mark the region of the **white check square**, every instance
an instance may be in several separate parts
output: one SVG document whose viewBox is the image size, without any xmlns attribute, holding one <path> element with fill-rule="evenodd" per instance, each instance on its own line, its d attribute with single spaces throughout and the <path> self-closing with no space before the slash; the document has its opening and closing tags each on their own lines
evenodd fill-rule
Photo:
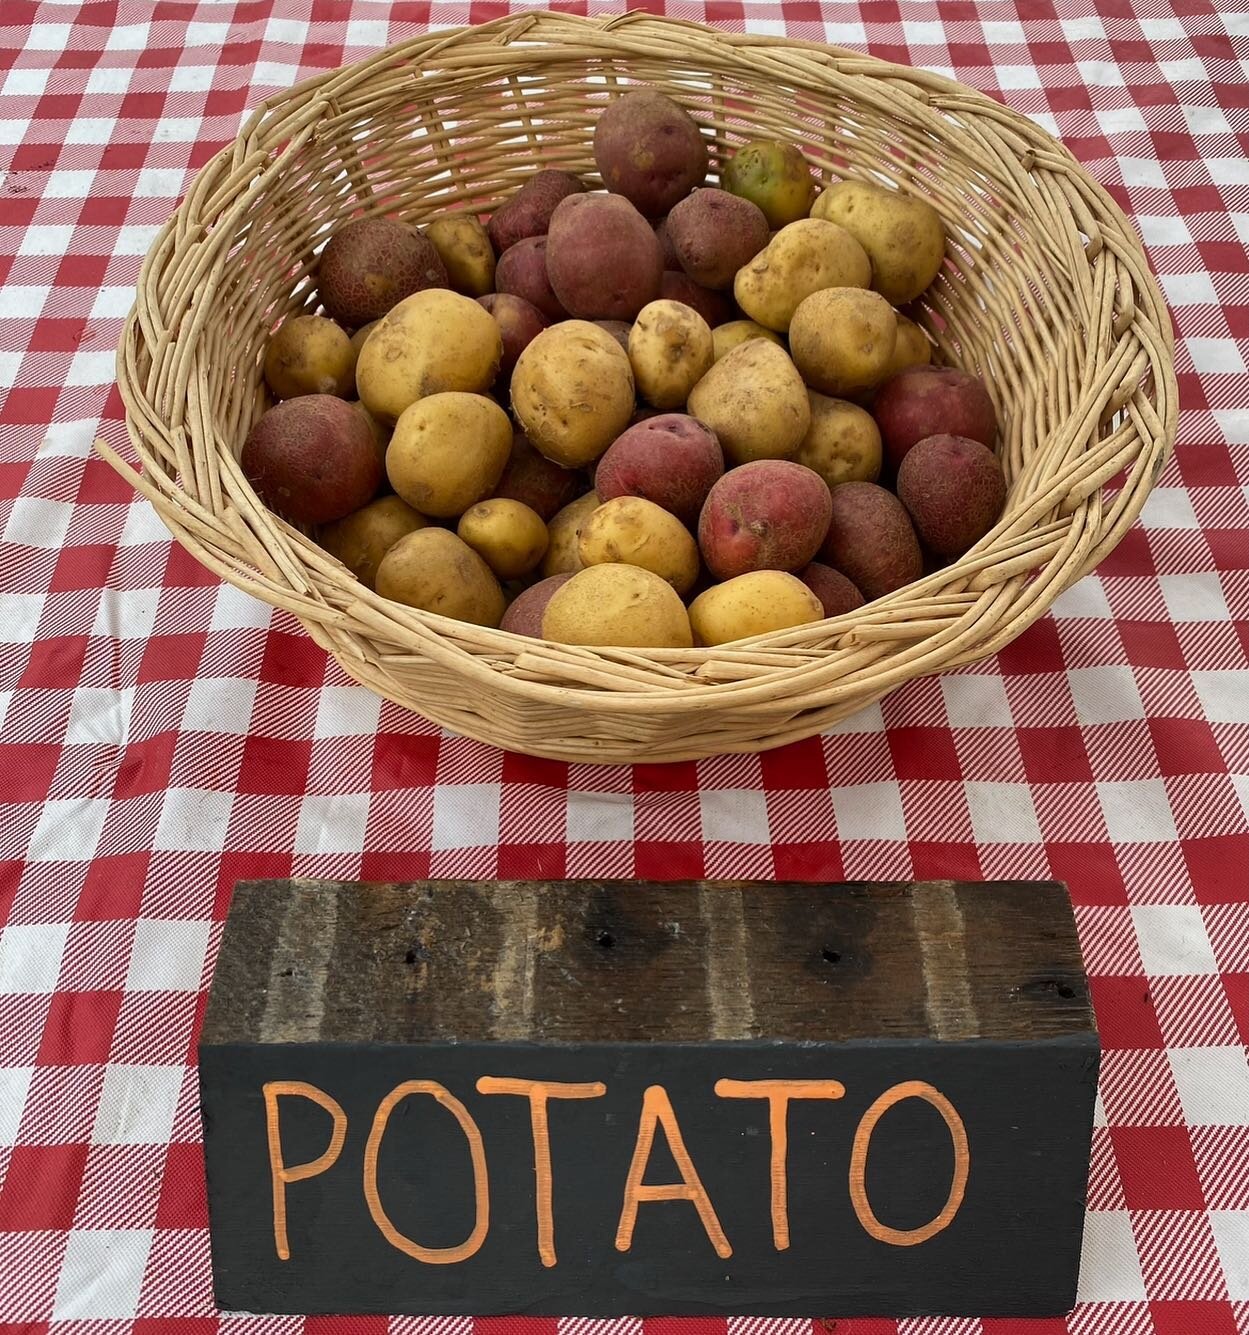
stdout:
<svg viewBox="0 0 1249 1335">
<path fill-rule="evenodd" d="M 969 782 L 964 785 L 976 843 L 1042 843 L 1042 836 L 1028 784 L 1021 783 Z"/>
<path fill-rule="evenodd" d="M 838 835 L 841 840 L 883 840 L 904 841 L 906 837 L 905 817 L 897 785 L 893 783 L 870 783 L 848 788 L 832 787 L 831 793 L 837 824 Z"/>
<path fill-rule="evenodd" d="M 587 792 L 569 792 L 568 797 L 566 824 L 566 838 L 569 843 L 598 843 L 628 841 L 634 838 L 634 805 L 631 793 Z"/>
<path fill-rule="evenodd" d="M 136 1316 L 153 1230 L 71 1230 L 62 1266 L 53 1317 L 57 1321 L 105 1319 L 132 1319 Z"/>
<path fill-rule="evenodd" d="M 766 794 L 760 790 L 725 789 L 700 791 L 702 840 L 757 845 L 769 845 L 770 841 Z"/>
<path fill-rule="evenodd" d="M 0 930 L 0 995 L 29 994 L 49 994 L 55 991 L 69 929 L 69 923 L 11 924 Z"/>
<path fill-rule="evenodd" d="M 203 789 L 171 788 L 166 790 L 153 849 L 160 851 L 187 851 L 218 852 L 223 848 L 233 804 L 232 794 Z"/>
<path fill-rule="evenodd" d="M 1172 1048 L 1168 1054 L 1187 1124 L 1191 1126 L 1211 1125 L 1216 1126 L 1249 1125 L 1249 1062 L 1242 1047 L 1225 1047 Z"/>
<path fill-rule="evenodd" d="M 181 1066 L 130 1065 L 111 1065 L 106 1068 L 92 1136 L 92 1143 L 98 1145 L 152 1144 L 163 1145 L 169 1142 L 185 1069 Z"/>
<path fill-rule="evenodd" d="M 1146 715 L 1143 703 L 1132 668 L 1125 666 L 1070 669 L 1067 675 L 1079 723 L 1086 726 L 1144 719 Z"/>
<path fill-rule="evenodd" d="M 196 991 L 200 986 L 209 934 L 209 922 L 196 920 L 173 921 L 141 919 L 137 921 L 126 985 L 128 991 Z"/>
<path fill-rule="evenodd" d="M 431 849 L 437 851 L 466 848 L 495 847 L 499 839 L 499 810 L 501 785 L 497 784 L 438 785 L 435 790 Z"/>
<path fill-rule="evenodd" d="M 1217 962 L 1198 905 L 1154 904 L 1132 906 L 1131 911 L 1139 942 L 1142 960 L 1146 973 L 1151 976 L 1214 974 L 1218 972 Z"/>
<path fill-rule="evenodd" d="M 358 853 L 363 850 L 369 809 L 369 793 L 322 795 L 307 795 L 302 799 L 294 847 L 296 852 L 309 854 L 328 853 Z"/>
<path fill-rule="evenodd" d="M 1158 779 L 1099 783 L 1096 786 L 1108 832 L 1112 841 L 1122 843 L 1154 843 L 1176 841 L 1178 835 L 1163 781 Z"/>
</svg>

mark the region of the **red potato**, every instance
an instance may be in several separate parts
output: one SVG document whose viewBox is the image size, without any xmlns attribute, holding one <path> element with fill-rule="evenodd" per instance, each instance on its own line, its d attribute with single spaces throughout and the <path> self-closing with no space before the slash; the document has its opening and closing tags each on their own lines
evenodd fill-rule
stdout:
<svg viewBox="0 0 1249 1335">
<path fill-rule="evenodd" d="M 664 271 L 661 280 L 660 294 L 663 299 L 679 301 L 695 310 L 712 329 L 735 318 L 736 308 L 730 293 L 710 289 L 699 285 L 683 273 Z"/>
<path fill-rule="evenodd" d="M 1007 487 L 1003 469 L 995 454 L 978 441 L 956 435 L 938 434 L 919 441 L 908 451 L 898 471 L 897 492 L 924 544 L 936 555 L 950 558 L 962 555 L 986 534 L 1000 516 L 1006 500 Z"/>
<path fill-rule="evenodd" d="M 797 573 L 798 577 L 820 600 L 826 618 L 836 617 L 864 605 L 865 601 L 862 593 L 844 574 L 822 563 L 813 562 Z"/>
<path fill-rule="evenodd" d="M 923 570 L 923 560 L 916 534 L 906 510 L 896 496 L 874 483 L 849 482 L 833 487 L 831 495 L 832 516 L 821 550 L 822 561 L 845 575 L 870 602 L 919 578 Z"/>
<path fill-rule="evenodd" d="M 572 571 L 544 578 L 520 593 L 507 608 L 500 624 L 500 629 L 516 634 L 542 639 L 542 617 L 548 603 L 556 591 L 572 577 Z"/>
<path fill-rule="evenodd" d="M 804 466 L 786 460 L 770 459 L 753 461 L 730 470 L 712 486 L 701 512 L 698 527 L 699 545 L 708 568 L 718 579 L 727 580 L 751 571 L 770 569 L 793 573 L 807 566 L 820 548 L 829 525 L 831 506 L 830 490 L 820 476 Z"/>
<path fill-rule="evenodd" d="M 317 274 L 318 295 L 332 319 L 352 330 L 379 319 L 401 300 L 423 289 L 448 286 L 448 273 L 433 243 L 415 228 L 390 218 L 379 217 L 353 220 L 333 234 L 320 257 Z"/>
<path fill-rule="evenodd" d="M 523 431 L 516 429 L 514 433 L 510 455 L 502 476 L 493 493 L 494 497 L 519 501 L 535 511 L 547 522 L 562 508 L 588 489 L 585 478 L 580 472 L 563 468 L 547 459 L 536 450 Z"/>
<path fill-rule="evenodd" d="M 629 427 L 612 444 L 598 462 L 595 474 L 595 489 L 603 502 L 623 496 L 638 496 L 660 505 L 692 529 L 696 524 L 708 492 L 724 473 L 724 458 L 714 432 L 685 414 L 670 413 L 652 416 Z"/>
<path fill-rule="evenodd" d="M 655 89 L 642 87 L 627 92 L 611 101 L 598 117 L 594 134 L 594 155 L 602 180 L 610 191 L 622 195 L 648 217 L 659 218 L 707 177 L 708 150 L 697 123 L 673 100 Z"/>
<path fill-rule="evenodd" d="M 671 271 L 682 272 L 681 263 L 672 244 L 672 239 L 667 226 L 667 218 L 665 217 L 654 224 L 654 230 L 660 242 L 663 255 L 665 271 Z"/>
<path fill-rule="evenodd" d="M 872 411 L 880 429 L 889 466 L 896 472 L 915 443 L 930 435 L 947 434 L 968 437 L 992 449 L 996 438 L 997 422 L 994 405 L 983 383 L 978 377 L 956 368 L 926 365 L 909 367 L 884 383 L 874 397 Z"/>
<path fill-rule="evenodd" d="M 512 293 L 490 293 L 476 299 L 492 315 L 499 328 L 502 339 L 503 353 L 495 386 L 506 387 L 517 359 L 528 343 L 547 327 L 547 321 L 540 310 L 529 301 Z"/>
<path fill-rule="evenodd" d="M 551 215 L 560 201 L 570 195 L 585 192 L 585 185 L 576 177 L 563 171 L 550 170 L 537 173 L 496 209 L 487 224 L 487 233 L 497 254 L 501 255 L 521 240 L 546 234 Z"/>
<path fill-rule="evenodd" d="M 548 239 L 545 235 L 523 239 L 512 246 L 501 256 L 496 267 L 495 282 L 497 293 L 520 297 L 536 308 L 547 321 L 554 323 L 570 317 L 553 290 L 548 273 Z"/>
<path fill-rule="evenodd" d="M 755 258 L 769 244 L 769 225 L 763 211 L 750 200 L 715 188 L 701 188 L 676 204 L 668 216 L 666 230 L 681 267 L 694 282 L 711 289 L 731 289 L 738 270 Z"/>
<path fill-rule="evenodd" d="M 629 322 L 621 320 L 601 319 L 592 322 L 613 336 L 627 353 L 629 336 L 632 326 Z"/>
<path fill-rule="evenodd" d="M 618 195 L 578 195 L 563 200 L 553 214 L 547 239 L 546 268 L 553 293 L 573 318 L 632 320 L 643 307 L 659 296 L 663 272 L 662 247 L 652 228 L 628 200 Z"/>
</svg>

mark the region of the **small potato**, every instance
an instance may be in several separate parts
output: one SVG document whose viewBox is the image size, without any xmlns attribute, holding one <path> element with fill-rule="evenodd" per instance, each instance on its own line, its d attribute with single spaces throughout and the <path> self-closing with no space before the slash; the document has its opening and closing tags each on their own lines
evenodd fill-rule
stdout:
<svg viewBox="0 0 1249 1335">
<path fill-rule="evenodd" d="M 318 294 L 327 314 L 345 328 L 358 328 L 385 315 L 401 300 L 420 290 L 447 286 L 446 270 L 432 242 L 416 228 L 390 217 L 358 218 L 333 232 L 319 259 L 317 271 Z"/>
<path fill-rule="evenodd" d="M 560 201 L 569 195 L 585 192 L 585 185 L 576 177 L 564 171 L 546 170 L 533 176 L 495 210 L 487 224 L 487 232 L 497 254 L 501 255 L 522 240 L 547 233 L 551 215 Z"/>
<path fill-rule="evenodd" d="M 864 605 L 865 600 L 861 592 L 844 574 L 824 564 L 813 562 L 797 573 L 802 582 L 819 598 L 826 618 L 837 617 Z"/>
<path fill-rule="evenodd" d="M 599 457 L 628 424 L 635 404 L 634 382 L 629 358 L 611 334 L 587 321 L 565 321 L 543 331 L 520 353 L 511 382 L 512 406 L 518 422 L 539 453 L 566 468 L 583 467 Z"/>
<path fill-rule="evenodd" d="M 817 473 L 789 460 L 758 460 L 729 471 L 712 486 L 699 518 L 698 543 L 709 571 L 723 581 L 754 570 L 769 569 L 798 572 L 813 559 L 825 538 L 832 510 L 829 488 Z"/>
<path fill-rule="evenodd" d="M 812 215 L 840 224 L 855 235 L 870 257 L 872 269 L 871 287 L 894 305 L 903 305 L 921 295 L 937 276 L 945 255 L 945 235 L 940 216 L 930 204 L 913 196 L 861 181 L 845 180 L 824 191 L 812 208 Z"/>
<path fill-rule="evenodd" d="M 623 564 L 600 564 L 583 569 L 553 594 L 544 612 L 542 626 L 544 638 L 561 643 L 646 648 L 691 648 L 692 640 L 689 619 L 681 599 L 669 583 L 649 570 Z"/>
<path fill-rule="evenodd" d="M 997 414 L 983 379 L 955 367 L 922 365 L 909 368 L 885 381 L 874 396 L 873 413 L 881 431 L 886 456 L 895 474 L 910 449 L 921 439 L 936 433 L 971 438 L 992 449 L 997 433 Z"/>
<path fill-rule="evenodd" d="M 696 311 L 712 328 L 733 318 L 738 313 L 730 292 L 713 290 L 699 285 L 683 272 L 665 271 L 662 275 L 659 294 L 660 298 L 679 302 Z"/>
<path fill-rule="evenodd" d="M 623 496 L 605 502 L 589 515 L 581 527 L 578 545 L 582 565 L 586 567 L 615 562 L 650 570 L 671 584 L 678 594 L 684 594 L 694 585 L 700 570 L 699 550 L 691 534 L 674 515 L 650 501 L 637 496 Z"/>
<path fill-rule="evenodd" d="M 893 355 L 897 336 L 897 317 L 888 302 L 877 293 L 856 288 L 842 287 L 820 290 L 806 297 L 795 312 L 789 331 L 791 355 L 806 385 L 820 392 L 837 397 L 876 385 Z"/>
<path fill-rule="evenodd" d="M 769 244 L 769 224 L 762 211 L 752 201 L 719 189 L 705 188 L 697 190 L 676 205 L 668 216 L 666 231 L 682 268 L 697 284 L 712 289 L 732 288 L 737 272 Z"/>
<path fill-rule="evenodd" d="M 572 573 L 565 573 L 543 579 L 521 592 L 508 607 L 500 624 L 500 629 L 516 634 L 537 638 L 542 638 L 542 618 L 546 607 L 555 592 L 572 578 Z"/>
<path fill-rule="evenodd" d="M 583 568 L 579 550 L 579 538 L 581 529 L 587 519 L 602 503 L 596 492 L 592 491 L 562 508 L 548 523 L 549 544 L 541 565 L 541 574 L 545 577 L 574 573 Z"/>
<path fill-rule="evenodd" d="M 525 299 L 509 293 L 491 293 L 478 298 L 478 303 L 492 315 L 499 327 L 502 339 L 503 353 L 496 384 L 501 387 L 508 385 L 516 362 L 521 352 L 547 325 L 546 319 L 538 309 Z"/>
<path fill-rule="evenodd" d="M 793 574 L 772 570 L 760 570 L 741 575 L 704 590 L 689 606 L 689 619 L 698 644 L 713 646 L 819 621 L 824 618 L 823 606 L 815 593 Z"/>
<path fill-rule="evenodd" d="M 714 363 L 712 333 L 706 321 L 693 309 L 676 301 L 658 300 L 648 304 L 639 312 L 628 337 L 628 354 L 638 392 L 649 403 L 663 411 L 684 407 L 692 389 Z"/>
<path fill-rule="evenodd" d="M 938 434 L 922 439 L 907 453 L 897 473 L 897 492 L 925 546 L 937 556 L 950 558 L 962 555 L 984 536 L 1000 517 L 1008 493 L 1005 475 L 996 454 L 977 441 L 956 435 Z"/>
<path fill-rule="evenodd" d="M 923 570 L 922 553 L 910 516 L 900 500 L 884 488 L 869 482 L 850 482 L 831 489 L 832 516 L 821 552 L 821 561 L 844 574 L 870 602 L 920 578 Z"/>
<path fill-rule="evenodd" d="M 430 289 L 418 292 L 398 303 L 377 325 L 365 342 L 355 369 L 360 401 L 383 422 L 394 423 L 406 408 L 424 396 L 454 390 L 477 395 L 491 389 L 503 354 L 501 331 L 490 313 L 472 299 L 443 289 Z"/>
<path fill-rule="evenodd" d="M 565 469 L 547 459 L 536 450 L 522 431 L 515 430 L 508 462 L 492 495 L 521 502 L 547 522 L 562 508 L 584 491 L 586 482 L 582 472 Z"/>
<path fill-rule="evenodd" d="M 484 559 L 496 576 L 503 580 L 518 579 L 533 570 L 541 560 L 549 544 L 547 526 L 536 512 L 520 502 L 502 498 L 493 498 L 473 504 L 459 519 L 457 534 Z"/>
<path fill-rule="evenodd" d="M 607 189 L 625 197 L 648 218 L 659 218 L 706 179 L 708 164 L 708 148 L 697 123 L 681 106 L 655 88 L 642 87 L 629 90 L 614 99 L 597 117 L 593 140 L 595 161 Z"/>
<path fill-rule="evenodd" d="M 778 332 L 786 331 L 801 300 L 818 290 L 841 287 L 868 288 L 871 274 L 870 262 L 864 248 L 847 230 L 820 219 L 804 219 L 783 228 L 751 262 L 739 270 L 734 281 L 734 295 L 740 308 L 754 321 Z"/>
<path fill-rule="evenodd" d="M 899 313 L 897 317 L 897 336 L 894 353 L 881 378 L 881 383 L 911 367 L 931 364 L 932 346 L 924 332 L 914 321 Z"/>
<path fill-rule="evenodd" d="M 352 340 L 334 321 L 318 315 L 300 315 L 286 319 L 270 338 L 264 357 L 264 377 L 276 399 L 282 400 L 309 394 L 327 394 L 348 397 L 353 391 L 356 354 Z"/>
<path fill-rule="evenodd" d="M 615 440 L 596 465 L 595 489 L 604 501 L 627 495 L 643 497 L 675 515 L 688 528 L 696 527 L 701 508 L 713 484 L 724 474 L 724 457 L 714 433 L 702 423 L 685 414 L 658 414 L 632 425 Z"/>
<path fill-rule="evenodd" d="M 799 374 L 784 349 L 768 341 L 755 339 L 741 344 L 712 366 L 690 393 L 687 412 L 715 432 L 730 467 L 758 459 L 791 457 L 810 426 L 810 411 L 806 391 Z"/>
<path fill-rule="evenodd" d="M 512 443 L 512 428 L 505 412 L 489 398 L 476 394 L 449 392 L 423 397 L 403 412 L 397 422 L 386 456 L 387 473 L 396 493 L 421 513 L 436 517 L 456 517 L 494 490 L 508 461 Z"/>
<path fill-rule="evenodd" d="M 808 391 L 812 423 L 793 459 L 818 473 L 830 488 L 848 481 L 877 481 L 882 461 L 881 434 L 871 414 L 855 404 Z"/>
<path fill-rule="evenodd" d="M 505 598 L 499 583 L 484 560 L 458 536 L 445 529 L 432 526 L 414 532 L 400 539 L 383 557 L 376 575 L 376 592 L 382 596 L 428 612 L 479 625 L 497 627 L 505 609 Z"/>
<path fill-rule="evenodd" d="M 561 321 L 569 318 L 569 314 L 553 291 L 547 268 L 547 235 L 524 238 L 508 249 L 500 259 L 496 268 L 495 283 L 499 294 L 518 297 L 535 307 L 547 322 Z"/>
<path fill-rule="evenodd" d="M 359 355 L 364 343 L 379 321 L 372 321 L 356 329 L 351 336 L 351 345 L 353 353 L 352 380 L 352 394 L 358 401 L 358 391 L 356 387 L 355 370 Z"/>
<path fill-rule="evenodd" d="M 458 214 L 432 220 L 425 228 L 425 235 L 433 244 L 445 266 L 451 287 L 456 291 L 472 297 L 483 296 L 494 291 L 495 258 L 494 251 L 485 229 L 475 216 Z"/>
<path fill-rule="evenodd" d="M 374 589 L 378 567 L 387 550 L 401 538 L 428 525 L 428 520 L 395 494 L 378 499 L 340 520 L 321 529 L 319 539 L 320 545 L 347 566 L 364 585 Z"/>
<path fill-rule="evenodd" d="M 612 336 L 627 353 L 629 336 L 632 326 L 630 322 L 620 320 L 601 319 L 590 322 L 601 328 Z"/>
<path fill-rule="evenodd" d="M 721 174 L 724 190 L 752 201 L 762 210 L 771 229 L 779 229 L 809 214 L 818 188 L 806 159 L 795 145 L 776 141 L 755 141 L 746 144 L 736 152 Z"/>
<path fill-rule="evenodd" d="M 729 321 L 712 329 L 714 359 L 718 361 L 741 343 L 755 339 L 764 339 L 784 348 L 783 340 L 773 331 L 749 319 Z"/>
</svg>

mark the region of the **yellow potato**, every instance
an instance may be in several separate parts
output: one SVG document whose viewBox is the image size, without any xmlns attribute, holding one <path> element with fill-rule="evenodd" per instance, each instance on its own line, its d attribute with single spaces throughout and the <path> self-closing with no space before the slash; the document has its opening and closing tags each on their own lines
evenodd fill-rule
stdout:
<svg viewBox="0 0 1249 1335">
<path fill-rule="evenodd" d="M 401 538 L 428 525 L 428 520 L 396 495 L 380 497 L 344 518 L 320 529 L 319 544 L 347 566 L 363 584 L 371 588 L 375 587 L 377 569 L 386 552 Z"/>
<path fill-rule="evenodd" d="M 706 589 L 689 606 L 689 619 L 698 644 L 712 646 L 823 620 L 823 607 L 818 597 L 794 575 L 774 570 L 761 570 L 744 574 Z"/>
<path fill-rule="evenodd" d="M 714 350 L 711 330 L 705 319 L 690 307 L 678 301 L 663 299 L 646 304 L 638 314 L 628 336 L 628 355 L 638 392 L 652 406 L 666 410 L 683 408 L 693 387 L 714 363 Z"/>
<path fill-rule="evenodd" d="M 830 288 L 812 294 L 801 303 L 791 323 L 789 334 L 791 356 L 808 387 L 838 398 L 878 383 L 893 356 L 897 337 L 897 317 L 889 303 L 876 292 L 853 288 Z"/>
<path fill-rule="evenodd" d="M 932 346 L 924 332 L 914 321 L 899 313 L 897 317 L 897 338 L 893 355 L 881 376 L 882 382 L 912 366 L 929 364 L 931 360 Z"/>
<path fill-rule="evenodd" d="M 452 288 L 471 297 L 479 297 L 494 291 L 495 265 L 494 251 L 485 229 L 475 217 L 463 213 L 433 220 L 424 229 L 425 235 L 434 246 L 443 262 Z"/>
<path fill-rule="evenodd" d="M 635 406 L 634 380 L 628 355 L 610 333 L 588 321 L 568 320 L 543 330 L 522 350 L 511 379 L 512 408 L 521 427 L 542 455 L 565 468 L 581 467 L 598 458 L 629 423 Z"/>
<path fill-rule="evenodd" d="M 784 458 L 792 456 L 809 428 L 810 414 L 806 392 L 797 370 L 784 349 L 767 340 L 753 339 L 740 344 L 714 364 L 689 395 L 687 412 L 715 431 L 730 466 L 767 458 Z"/>
<path fill-rule="evenodd" d="M 763 339 L 783 347 L 783 341 L 776 333 L 749 319 L 743 319 L 729 322 L 712 329 L 714 359 L 718 361 L 741 343 L 755 339 Z"/>
<path fill-rule="evenodd" d="M 479 625 L 497 627 L 505 609 L 505 598 L 499 583 L 484 560 L 458 536 L 443 528 L 430 526 L 403 537 L 389 549 L 379 565 L 376 578 L 376 590 L 381 596 L 430 612 Z"/>
<path fill-rule="evenodd" d="M 319 315 L 298 315 L 285 320 L 270 338 L 264 357 L 264 377 L 275 397 L 280 400 L 311 394 L 350 395 L 353 389 L 356 354 L 350 338 L 333 320 Z"/>
<path fill-rule="evenodd" d="M 366 340 L 380 321 L 373 321 L 362 326 L 353 333 L 350 341 L 357 358 Z"/>
<path fill-rule="evenodd" d="M 432 288 L 417 292 L 399 302 L 382 318 L 364 342 L 356 367 L 356 381 L 360 399 L 370 411 L 385 422 L 394 422 L 405 409 L 423 397 L 442 392 L 485 393 L 493 384 L 502 355 L 502 339 L 498 324 L 478 302 L 449 290 Z"/>
<path fill-rule="evenodd" d="M 581 528 L 587 518 L 601 503 L 596 492 L 591 491 L 560 509 L 548 523 L 549 544 L 541 566 L 541 574 L 545 577 L 566 573 L 574 573 L 583 568 L 578 545 Z"/>
<path fill-rule="evenodd" d="M 507 463 L 512 445 L 512 428 L 506 413 L 491 398 L 472 393 L 444 392 L 423 397 L 404 410 L 396 424 L 386 456 L 386 471 L 396 493 L 421 513 L 437 517 L 456 517 L 494 490 Z"/>
<path fill-rule="evenodd" d="M 538 514 L 522 502 L 505 498 L 492 498 L 473 505 L 462 515 L 457 526 L 457 534 L 483 558 L 501 580 L 517 579 L 533 570 L 545 554 L 549 541 L 547 526 Z"/>
<path fill-rule="evenodd" d="M 910 302 L 925 291 L 939 272 L 945 253 L 945 233 L 939 213 L 927 202 L 899 191 L 849 179 L 833 186 L 819 195 L 811 215 L 841 225 L 858 239 L 870 258 L 872 271 L 871 287 L 896 306 Z"/>
<path fill-rule="evenodd" d="M 578 548 L 583 567 L 611 563 L 621 563 L 649 570 L 665 579 L 681 595 L 693 587 L 700 571 L 700 554 L 693 536 L 675 516 L 649 500 L 634 496 L 620 496 L 602 504 L 588 516 L 581 527 Z"/>
<path fill-rule="evenodd" d="M 800 301 L 815 291 L 837 287 L 868 287 L 871 274 L 870 262 L 862 245 L 845 229 L 825 220 L 812 218 L 795 222 L 777 232 L 765 249 L 738 272 L 734 284 L 734 297 L 745 314 L 759 324 L 775 331 L 785 332 Z"/>
<path fill-rule="evenodd" d="M 812 423 L 793 460 L 817 472 L 831 488 L 841 483 L 853 481 L 875 482 L 879 476 L 882 460 L 882 438 L 875 421 L 868 412 L 852 403 L 808 390 Z"/>
<path fill-rule="evenodd" d="M 544 639 L 571 644 L 631 647 L 690 648 L 692 641 L 689 619 L 681 599 L 669 583 L 651 571 L 624 564 L 602 564 L 583 568 L 555 592 L 543 613 L 542 630 Z"/>
</svg>

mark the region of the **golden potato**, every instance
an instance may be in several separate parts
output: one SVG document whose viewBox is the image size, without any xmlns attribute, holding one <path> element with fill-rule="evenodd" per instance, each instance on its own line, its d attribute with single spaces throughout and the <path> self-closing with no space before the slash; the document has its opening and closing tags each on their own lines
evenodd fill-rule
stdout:
<svg viewBox="0 0 1249 1335">
<path fill-rule="evenodd" d="M 406 535 L 388 550 L 377 569 L 376 590 L 381 596 L 427 611 L 478 625 L 498 627 L 507 603 L 501 587 L 485 561 L 458 536 L 443 528 L 431 526 Z"/>
<path fill-rule="evenodd" d="M 578 546 L 581 527 L 587 518 L 602 503 L 596 492 L 592 491 L 566 505 L 556 513 L 548 523 L 549 544 L 541 566 L 541 574 L 545 577 L 578 571 L 583 568 Z"/>
<path fill-rule="evenodd" d="M 638 393 L 653 406 L 665 410 L 683 408 L 693 387 L 711 367 L 714 361 L 714 349 L 711 330 L 705 319 L 690 307 L 680 302 L 660 299 L 643 306 L 631 328 L 628 337 L 628 355 Z"/>
<path fill-rule="evenodd" d="M 845 180 L 822 192 L 812 210 L 812 216 L 837 223 L 855 236 L 871 259 L 871 287 L 896 306 L 910 302 L 926 290 L 939 272 L 945 253 L 945 233 L 939 213 L 927 202 L 899 191 L 859 181 Z"/>
<path fill-rule="evenodd" d="M 455 291 L 478 298 L 494 291 L 495 262 L 494 250 L 484 227 L 475 217 L 464 213 L 435 219 L 425 227 L 424 233 L 434 246 L 446 269 L 451 286 Z"/>
<path fill-rule="evenodd" d="M 870 290 L 844 287 L 820 290 L 805 298 L 795 313 L 789 331 L 791 357 L 807 385 L 825 394 L 840 397 L 878 383 L 893 356 L 897 337 L 897 317 L 884 297 Z"/>
<path fill-rule="evenodd" d="M 585 567 L 554 593 L 543 614 L 542 629 L 544 639 L 571 644 L 634 647 L 690 648 L 692 641 L 689 619 L 680 597 L 668 582 L 651 571 L 630 565 L 609 563 Z"/>
<path fill-rule="evenodd" d="M 384 466 L 386 451 L 393 432 L 393 427 L 381 421 L 369 411 L 360 400 L 349 400 L 351 406 L 365 419 L 372 433 Z"/>
<path fill-rule="evenodd" d="M 349 336 L 333 320 L 319 315 L 299 315 L 286 319 L 270 338 L 264 357 L 264 377 L 275 397 L 280 400 L 311 394 L 328 394 L 346 397 L 353 391 L 356 354 Z"/>
<path fill-rule="evenodd" d="M 881 434 L 871 414 L 853 403 L 808 391 L 812 424 L 793 458 L 820 475 L 830 487 L 849 481 L 877 481 L 882 463 L 882 441 Z"/>
<path fill-rule="evenodd" d="M 634 380 L 628 355 L 610 333 L 588 321 L 568 320 L 541 331 L 521 352 L 511 378 L 512 407 L 520 426 L 541 454 L 564 467 L 581 467 L 597 459 L 629 423 L 635 404 Z"/>
<path fill-rule="evenodd" d="M 394 306 L 377 324 L 362 347 L 355 371 L 359 398 L 371 412 L 384 421 L 395 422 L 406 407 L 428 395 L 451 391 L 483 394 L 493 384 L 502 355 L 502 337 L 495 319 L 476 301 L 445 289 L 431 288 L 414 293 Z"/>
<path fill-rule="evenodd" d="M 396 424 L 386 456 L 386 472 L 396 493 L 421 513 L 437 517 L 456 517 L 492 492 L 501 477 L 511 451 L 512 429 L 506 413 L 491 398 L 471 393 L 445 392 L 424 396 L 405 409 Z"/>
<path fill-rule="evenodd" d="M 913 321 L 899 313 L 897 317 L 897 336 L 894 353 L 881 376 L 881 382 L 912 366 L 929 364 L 931 360 L 932 346 L 923 330 Z"/>
<path fill-rule="evenodd" d="M 730 466 L 766 458 L 790 458 L 809 429 L 810 409 L 802 380 L 784 349 L 767 340 L 753 339 L 742 343 L 714 364 L 689 395 L 687 412 L 714 431 Z"/>
<path fill-rule="evenodd" d="M 690 605 L 689 618 L 697 643 L 712 646 L 823 620 L 823 605 L 813 591 L 794 575 L 776 570 L 759 570 L 741 575 L 706 589 Z"/>
<path fill-rule="evenodd" d="M 407 534 L 427 526 L 429 521 L 395 494 L 375 500 L 344 518 L 321 529 L 319 539 L 320 545 L 347 566 L 364 585 L 374 588 L 377 569 L 387 550 Z"/>
<path fill-rule="evenodd" d="M 718 361 L 741 343 L 755 339 L 763 339 L 783 347 L 783 341 L 775 332 L 749 319 L 742 319 L 729 322 L 712 329 L 714 361 Z"/>
<path fill-rule="evenodd" d="M 611 563 L 620 563 L 649 570 L 667 580 L 679 594 L 685 594 L 694 584 L 700 571 L 700 554 L 695 540 L 679 519 L 653 502 L 638 496 L 621 496 L 605 502 L 587 516 L 579 531 L 578 550 L 583 567 Z"/>
<path fill-rule="evenodd" d="M 351 335 L 351 344 L 357 358 L 366 340 L 380 321 L 374 320 L 362 326 Z"/>
<path fill-rule="evenodd" d="M 483 558 L 501 580 L 516 579 L 533 571 L 548 549 L 549 537 L 546 524 L 536 512 L 522 502 L 505 498 L 492 498 L 473 505 L 462 514 L 457 527 L 457 534 Z"/>
<path fill-rule="evenodd" d="M 836 287 L 868 288 L 871 276 L 871 265 L 864 247 L 845 229 L 825 220 L 810 218 L 793 223 L 777 232 L 765 249 L 738 272 L 734 282 L 734 296 L 742 310 L 755 322 L 775 331 L 785 332 L 800 301 L 815 291 Z"/>
</svg>

